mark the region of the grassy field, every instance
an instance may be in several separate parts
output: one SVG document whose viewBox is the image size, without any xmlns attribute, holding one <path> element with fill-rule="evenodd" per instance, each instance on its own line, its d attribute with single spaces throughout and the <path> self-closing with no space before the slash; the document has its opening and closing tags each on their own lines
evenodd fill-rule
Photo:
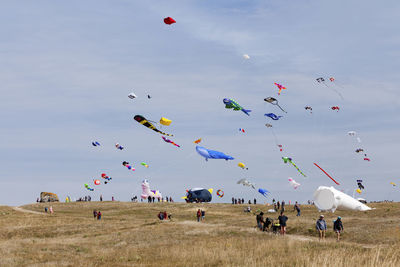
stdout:
<svg viewBox="0 0 400 267">
<path fill-rule="evenodd" d="M 315 207 L 302 205 L 302 217 L 296 217 L 292 206 L 287 206 L 288 226 L 288 233 L 285 237 L 255 230 L 255 215 L 243 212 L 247 205 L 213 204 L 155 203 L 96 202 L 52 204 L 55 213 L 51 215 L 43 213 L 45 204 L 26 205 L 20 210 L 0 205 L 0 266 L 240 266 L 400 266 L 400 203 L 370 204 L 377 209 L 367 212 L 348 212 L 324 213 L 328 226 L 327 240 L 323 243 L 318 240 L 315 230 L 315 222 L 320 215 Z M 339 214 L 342 218 L 345 230 L 341 242 L 336 242 L 332 228 L 332 222 Z M 158 221 L 157 212 L 165 210 L 172 215 L 172 221 Z M 198 208 L 206 210 L 206 221 L 198 224 L 195 215 Z M 101 221 L 95 220 L 92 215 L 93 209 L 101 210 L 103 217 Z M 251 205 L 253 210 L 261 210 L 265 211 L 271 208 L 261 205 Z M 266 214 L 273 219 L 277 218 L 278 214 Z M 26 209 L 38 213 L 26 213 Z"/>
</svg>

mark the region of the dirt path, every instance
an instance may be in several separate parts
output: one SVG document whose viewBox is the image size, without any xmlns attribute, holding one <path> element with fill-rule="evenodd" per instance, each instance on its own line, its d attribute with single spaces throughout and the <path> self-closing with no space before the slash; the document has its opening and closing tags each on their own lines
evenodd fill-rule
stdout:
<svg viewBox="0 0 400 267">
<path fill-rule="evenodd" d="M 38 214 L 42 215 L 46 215 L 45 213 L 34 211 L 29 210 L 21 208 L 22 207 L 13 207 L 12 206 L 13 210 L 26 213 Z"/>
</svg>

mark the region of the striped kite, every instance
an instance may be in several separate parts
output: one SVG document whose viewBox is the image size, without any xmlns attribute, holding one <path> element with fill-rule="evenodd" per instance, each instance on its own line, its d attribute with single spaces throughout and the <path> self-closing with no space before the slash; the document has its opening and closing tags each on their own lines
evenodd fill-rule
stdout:
<svg viewBox="0 0 400 267">
<path fill-rule="evenodd" d="M 134 115 L 134 120 L 135 120 L 146 127 L 147 127 L 158 133 L 169 136 L 173 136 L 172 134 L 168 134 L 163 132 L 159 130 L 151 123 L 142 116 L 140 115 L 136 115 L 135 117 Z"/>
</svg>

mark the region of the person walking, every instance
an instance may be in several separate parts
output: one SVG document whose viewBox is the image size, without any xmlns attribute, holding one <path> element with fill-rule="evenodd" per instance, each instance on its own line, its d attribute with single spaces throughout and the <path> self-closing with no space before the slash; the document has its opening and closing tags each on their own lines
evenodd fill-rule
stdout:
<svg viewBox="0 0 400 267">
<path fill-rule="evenodd" d="M 336 221 L 334 221 L 333 230 L 336 232 L 337 236 L 337 241 L 340 241 L 340 235 L 343 230 L 344 230 L 343 225 L 341 219 L 341 218 L 342 217 L 338 216 Z"/>
<path fill-rule="evenodd" d="M 199 208 L 196 215 L 197 217 L 197 222 L 200 222 L 201 215 L 201 211 Z"/>
<path fill-rule="evenodd" d="M 97 211 L 95 210 L 93 210 L 93 215 L 95 220 L 97 217 Z"/>
<path fill-rule="evenodd" d="M 280 214 L 280 216 L 278 218 L 281 229 L 280 233 L 284 236 L 286 233 L 286 223 L 288 219 L 288 217 L 284 215 L 284 214 L 283 210 Z"/>
<path fill-rule="evenodd" d="M 317 221 L 316 224 L 316 228 L 319 233 L 319 240 L 323 240 L 325 239 L 325 235 L 327 227 L 326 221 L 324 219 L 324 215 L 320 215 L 320 217 Z"/>
<path fill-rule="evenodd" d="M 201 210 L 201 220 L 204 221 L 205 219 L 205 211 L 203 210 Z"/>
<path fill-rule="evenodd" d="M 98 211 L 97 214 L 97 220 L 101 220 L 102 213 L 100 212 L 102 211 Z"/>
</svg>

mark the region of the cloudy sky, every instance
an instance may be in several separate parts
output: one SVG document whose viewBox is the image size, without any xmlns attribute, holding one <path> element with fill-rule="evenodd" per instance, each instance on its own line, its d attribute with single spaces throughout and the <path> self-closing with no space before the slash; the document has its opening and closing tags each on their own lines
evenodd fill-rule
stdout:
<svg viewBox="0 0 400 267">
<path fill-rule="evenodd" d="M 149 179 L 151 187 L 178 200 L 188 188 L 197 187 L 224 189 L 225 197 L 214 202 L 228 202 L 233 196 L 269 201 L 253 190 L 236 184 L 237 179 L 245 178 L 270 191 L 275 199 L 306 202 L 319 185 L 337 186 L 312 164 L 317 163 L 342 184 L 337 188 L 352 195 L 358 179 L 363 179 L 366 190 L 360 195 L 368 200 L 400 199 L 400 169 L 397 156 L 399 151 L 400 61 L 400 2 L 386 0 L 384 5 L 376 1 L 164 1 L 49 1 L 3 1 L 0 11 L 0 78 L 1 82 L 0 129 L 0 204 L 16 205 L 33 202 L 42 191 L 55 192 L 62 200 L 68 195 L 74 198 L 90 194 L 96 199 L 101 193 L 105 199 L 129 200 L 132 195 L 140 195 L 142 179 Z M 174 134 L 172 140 L 181 145 L 179 149 L 164 142 L 159 135 L 132 120 L 136 113 L 156 122 L 163 116 L 173 120 L 172 125 L 161 130 Z M 234 161 L 214 160 L 206 161 L 196 153 L 193 141 L 202 137 L 202 146 L 234 156 Z M 226 97 L 233 98 L 244 107 L 252 110 L 250 117 L 241 112 L 225 109 L 221 99 Z M 92 184 L 104 172 L 113 178 L 112 183 L 99 186 L 92 193 L 83 188 L 85 183 Z M 280 105 L 289 112 L 285 115 L 277 107 L 262 101 L 267 96 L 278 98 Z M 302 177 L 293 166 L 283 163 L 281 156 L 290 156 L 308 178 Z M 319 77 L 336 77 L 336 85 L 327 81 L 327 87 L 314 81 Z M 273 122 L 262 115 L 271 112 L 284 116 L 281 120 Z M 283 145 L 283 153 L 277 148 L 272 131 L 264 126 L 272 122 L 278 143 Z M 369 163 L 353 150 L 362 147 L 371 159 Z M 294 191 L 287 182 L 290 176 L 302 185 Z M 125 160 L 133 164 L 137 170 L 132 173 L 120 164 Z M 178 22 L 170 26 L 163 24 L 163 17 L 172 16 Z M 287 88 L 279 97 L 274 82 L 283 83 Z M 355 130 L 362 141 L 361 145 L 346 133 Z M 117 141 L 126 147 L 120 152 L 113 146 Z M 237 162 L 244 162 L 250 170 L 237 168 Z M 100 141 L 102 147 L 91 147 L 91 141 Z M 126 96 L 133 91 L 139 98 L 132 100 Z M 313 115 L 303 109 L 308 105 L 313 107 Z M 332 89 L 339 90 L 344 97 L 343 101 Z M 340 112 L 330 110 L 330 106 L 340 106 Z M 148 162 L 149 168 L 140 167 L 140 162 Z M 399 187 L 391 187 L 390 182 L 397 182 Z M 242 54 L 250 55 L 250 60 L 243 59 Z M 246 133 L 239 133 L 238 128 L 244 128 Z"/>
</svg>

